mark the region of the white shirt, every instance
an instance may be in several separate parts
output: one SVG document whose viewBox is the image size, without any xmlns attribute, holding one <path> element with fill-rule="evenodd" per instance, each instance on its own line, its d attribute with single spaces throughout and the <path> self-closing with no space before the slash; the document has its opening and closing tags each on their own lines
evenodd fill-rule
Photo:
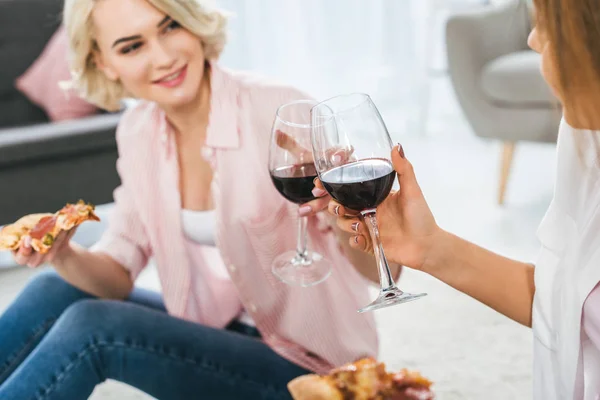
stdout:
<svg viewBox="0 0 600 400">
<path fill-rule="evenodd" d="M 557 150 L 557 174 L 554 196 L 550 206 L 538 229 L 537 235 L 542 244 L 535 269 L 535 294 L 533 306 L 534 356 L 534 400 L 596 400 L 600 398 L 595 386 L 598 378 L 591 379 L 600 364 L 600 354 L 594 346 L 581 342 L 586 333 L 581 329 L 583 306 L 588 296 L 600 281 L 600 167 L 598 155 L 600 148 L 600 133 L 596 131 L 582 131 L 573 129 L 563 120 L 560 127 Z M 600 309 L 592 304 L 587 304 L 586 309 Z"/>
</svg>

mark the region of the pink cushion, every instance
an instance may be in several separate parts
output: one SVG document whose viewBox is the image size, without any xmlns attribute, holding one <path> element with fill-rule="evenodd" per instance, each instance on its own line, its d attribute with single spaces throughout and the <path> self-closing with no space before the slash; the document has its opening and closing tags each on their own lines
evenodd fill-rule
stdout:
<svg viewBox="0 0 600 400">
<path fill-rule="evenodd" d="M 94 114 L 98 111 L 97 107 L 80 98 L 74 91 L 65 91 L 59 87 L 59 82 L 70 80 L 70 75 L 67 58 L 67 52 L 68 46 L 66 32 L 62 24 L 49 41 L 41 54 L 25 73 L 16 80 L 15 85 L 29 100 L 41 107 L 52 121 L 57 121 L 80 118 Z"/>
</svg>

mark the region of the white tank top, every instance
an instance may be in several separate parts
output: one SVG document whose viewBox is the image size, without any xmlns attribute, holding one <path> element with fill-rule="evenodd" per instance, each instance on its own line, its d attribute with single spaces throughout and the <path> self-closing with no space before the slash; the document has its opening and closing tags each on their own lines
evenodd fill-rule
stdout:
<svg viewBox="0 0 600 400">
<path fill-rule="evenodd" d="M 184 233 L 188 239 L 198 244 L 205 246 L 216 247 L 215 238 L 215 224 L 216 226 L 215 210 L 203 211 L 197 211 L 182 209 L 181 216 L 182 222 L 182 226 Z M 216 265 L 212 264 L 210 266 L 217 275 L 224 278 L 230 276 L 223 262 L 218 262 Z M 248 313 L 244 310 L 238 318 L 238 321 L 250 326 L 255 326 L 255 323 Z"/>
</svg>

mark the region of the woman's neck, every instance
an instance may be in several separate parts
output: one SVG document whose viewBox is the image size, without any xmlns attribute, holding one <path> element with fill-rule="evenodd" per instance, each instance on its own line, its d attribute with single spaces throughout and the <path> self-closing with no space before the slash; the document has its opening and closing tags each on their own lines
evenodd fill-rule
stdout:
<svg viewBox="0 0 600 400">
<path fill-rule="evenodd" d="M 164 109 L 167 119 L 170 123 L 180 135 L 188 135 L 196 133 L 199 127 L 205 127 L 208 123 L 210 108 L 211 87 L 210 82 L 210 68 L 207 66 L 196 97 L 193 101 L 181 107 Z"/>
</svg>

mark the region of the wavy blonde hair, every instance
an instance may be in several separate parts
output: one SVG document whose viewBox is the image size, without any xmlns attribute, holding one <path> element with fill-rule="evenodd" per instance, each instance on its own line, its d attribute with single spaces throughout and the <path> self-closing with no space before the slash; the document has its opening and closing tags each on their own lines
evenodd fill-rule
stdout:
<svg viewBox="0 0 600 400">
<path fill-rule="evenodd" d="M 94 28 L 92 18 L 95 3 L 101 0 L 65 0 L 63 19 L 69 43 L 69 62 L 72 78 L 70 82 L 66 82 L 61 86 L 76 90 L 82 98 L 108 111 L 118 111 L 121 107 L 121 100 L 128 96 L 126 91 L 120 82 L 109 80 L 96 65 L 94 58 L 94 51 L 98 49 L 94 34 Z M 146 0 L 152 5 L 176 21 L 189 31 L 199 37 L 203 44 L 206 59 L 211 60 L 219 57 L 226 43 L 226 27 L 228 15 L 224 11 L 209 6 L 206 0 Z"/>
</svg>

